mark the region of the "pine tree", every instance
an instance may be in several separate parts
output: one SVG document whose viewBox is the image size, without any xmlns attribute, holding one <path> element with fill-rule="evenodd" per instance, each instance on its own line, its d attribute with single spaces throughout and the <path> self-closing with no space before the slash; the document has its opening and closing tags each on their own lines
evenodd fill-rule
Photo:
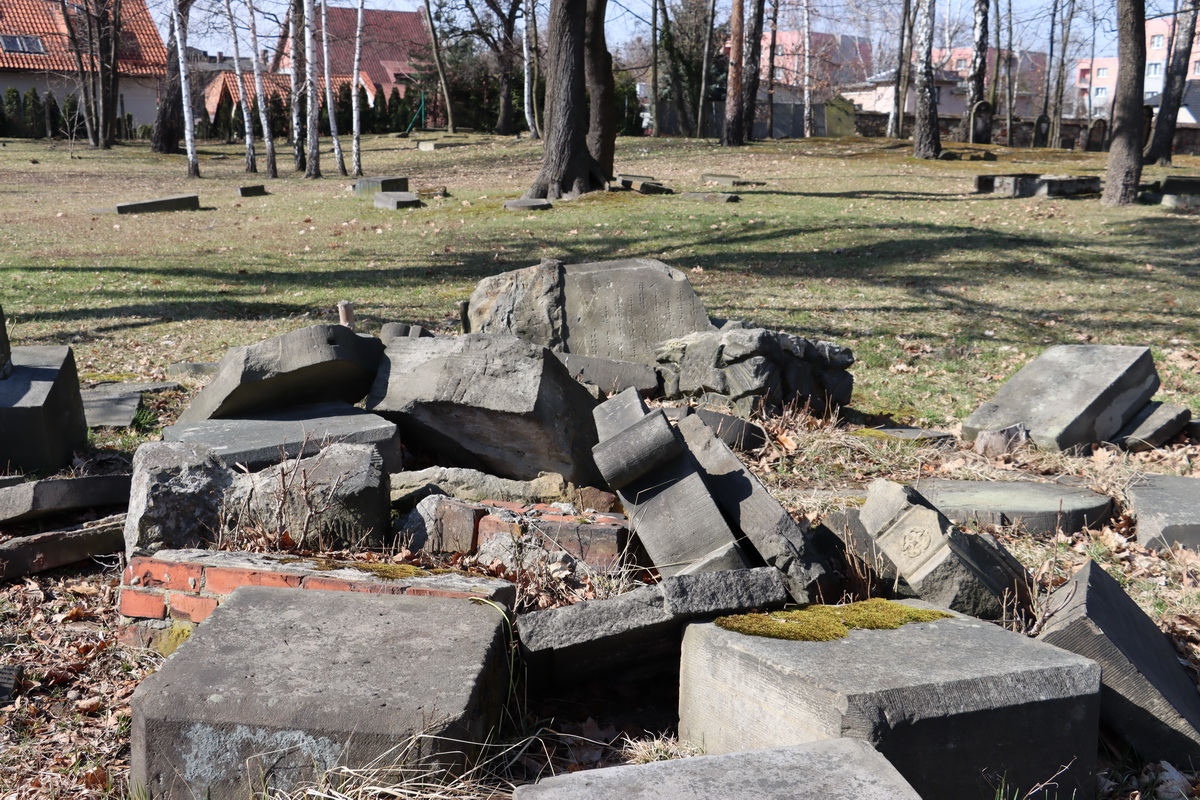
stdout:
<svg viewBox="0 0 1200 800">
<path fill-rule="evenodd" d="M 6 134 L 13 137 L 23 137 L 27 135 L 22 105 L 21 95 L 18 89 L 10 86 L 6 91 L 4 97 L 4 113 L 6 120 Z"/>
<path fill-rule="evenodd" d="M 36 139 L 46 138 L 46 124 L 45 109 L 37 89 L 32 87 L 26 92 L 23 102 L 23 111 L 26 122 L 27 135 Z"/>
</svg>

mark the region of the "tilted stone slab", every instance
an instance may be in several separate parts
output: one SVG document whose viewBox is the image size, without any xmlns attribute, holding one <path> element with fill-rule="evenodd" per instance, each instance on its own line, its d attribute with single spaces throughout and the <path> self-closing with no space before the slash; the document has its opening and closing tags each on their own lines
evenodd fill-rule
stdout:
<svg viewBox="0 0 1200 800">
<path fill-rule="evenodd" d="M 216 458 L 208 448 L 200 445 L 166 441 L 144 443 L 135 451 L 127 517 L 124 528 L 126 556 L 143 555 L 166 549 L 187 549 L 216 543 L 221 530 L 224 493 L 233 482 L 232 472 Z"/>
<path fill-rule="evenodd" d="M 1094 660 L 1102 669 L 1101 721 L 1114 735 L 1127 742 L 1142 759 L 1149 760 L 1165 759 L 1174 764 L 1200 764 L 1200 697 L 1193 681 L 1179 663 L 1178 654 L 1165 635 L 1102 567 L 1089 560 L 1071 579 L 1053 591 L 1047 607 L 1054 609 L 1038 639 Z"/>
<path fill-rule="evenodd" d="M 1004 428 L 1020 423 L 1027 427 L 1034 442 L 1044 449 L 1065 450 L 1082 445 L 1110 440 L 1145 404 L 1157 390 L 1160 382 L 1148 347 L 1097 345 L 1056 345 L 1028 363 L 1000 388 L 993 400 L 983 404 L 963 423 L 962 436 L 967 441 L 973 441 L 979 432 Z"/>
<path fill-rule="evenodd" d="M 516 624 L 523 651 L 531 670 L 563 684 L 618 672 L 674 668 L 678 663 L 681 629 L 685 621 L 764 608 L 781 608 L 789 599 L 779 572 L 771 567 L 711 572 L 665 578 L 659 585 L 644 586 L 609 599 L 586 601 L 569 606 L 521 615 Z"/>
<path fill-rule="evenodd" d="M 87 427 L 72 348 L 62 346 L 12 347 L 11 354 L 12 371 L 8 377 L 0 381 L 0 471 L 36 472 L 41 471 L 54 472 L 70 464 L 74 452 L 87 446 Z"/>
<path fill-rule="evenodd" d="M 1112 504 L 1111 498 L 1082 487 L 1029 481 L 989 481 L 922 479 L 912 484 L 930 503 L 954 522 L 977 522 L 983 525 L 1016 525 L 1028 533 L 1052 534 L 1059 529 L 1068 534 L 1101 524 L 1109 518 Z"/>
<path fill-rule="evenodd" d="M 407 177 L 386 176 L 371 176 L 358 179 L 354 186 L 354 193 L 357 198 L 366 200 L 373 199 L 378 192 L 407 192 L 409 188 L 409 182 Z"/>
<path fill-rule="evenodd" d="M 1146 474 L 1126 488 L 1132 510 L 1137 522 L 1138 544 L 1154 549 L 1167 549 L 1178 543 L 1192 549 L 1200 549 L 1200 479 L 1168 475 Z"/>
<path fill-rule="evenodd" d="M 378 209 L 391 210 L 398 210 L 403 208 L 418 207 L 422 205 L 422 201 L 416 193 L 410 192 L 377 192 L 374 197 L 374 207 Z"/>
<path fill-rule="evenodd" d="M 792 747 L 694 757 L 574 772 L 542 780 L 535 784 L 518 787 L 513 800 L 738 800 L 922 800 L 915 791 L 885 758 L 867 743 L 851 739 L 836 739 Z"/>
<path fill-rule="evenodd" d="M 407 446 L 418 445 L 444 463 L 483 470 L 510 479 L 531 480 L 543 472 L 556 472 L 573 483 L 591 485 L 598 477 L 590 452 L 597 439 L 591 414 L 596 402 L 547 349 L 510 335 L 469 334 L 462 336 L 391 340 L 366 407 L 397 422 Z"/>
<path fill-rule="evenodd" d="M 219 366 L 219 362 L 180 362 L 168 365 L 167 372 L 168 376 L 189 379 L 209 379 L 217 373 Z"/>
<path fill-rule="evenodd" d="M 120 383 L 110 382 L 96 385 L 91 389 L 80 390 L 87 422 L 89 428 L 104 427 L 128 427 L 132 425 L 141 402 L 143 394 L 177 390 L 182 388 L 178 383 L 168 382 L 138 383 Z"/>
<path fill-rule="evenodd" d="M 920 445 L 951 445 L 955 439 L 954 434 L 947 431 L 920 428 L 912 426 L 895 425 L 856 429 L 852 434 L 866 438 L 877 438 L 896 439 L 910 442 Z"/>
<path fill-rule="evenodd" d="M 555 354 L 577 381 L 593 385 L 606 394 L 614 394 L 632 387 L 645 397 L 657 395 L 659 386 L 657 373 L 653 367 L 640 363 L 579 355 L 571 353 L 555 352 Z"/>
<path fill-rule="evenodd" d="M 38 480 L 0 488 L 0 523 L 27 520 L 85 509 L 127 505 L 130 494 L 130 475 L 106 475 Z"/>
<path fill-rule="evenodd" d="M 212 418 L 241 417 L 300 405 L 332 401 L 355 403 L 363 399 L 372 384 L 384 350 L 383 343 L 376 337 L 359 335 L 342 325 L 314 325 L 249 345 L 231 348 L 222 359 L 217 373 L 178 418 L 178 423 L 193 423 Z"/>
<path fill-rule="evenodd" d="M 192 194 L 177 195 L 143 201 L 120 203 L 113 208 L 118 215 L 193 210 L 199 210 L 200 206 L 198 195 Z"/>
<path fill-rule="evenodd" d="M 788 641 L 748 635 L 697 622 L 686 627 L 682 648 L 679 735 L 713 754 L 788 746 L 841 737 L 861 739 L 874 745 L 926 800 L 993 800 L 1000 775 L 1018 796 L 1070 765 L 1057 779 L 1059 797 L 1092 798 L 1099 720 L 1100 667 L 1090 660 L 978 620 L 962 617 L 910 624 L 895 630 L 852 630 L 846 638 L 825 642 Z"/>
<path fill-rule="evenodd" d="M 214 419 L 169 426 L 163 430 L 163 440 L 207 446 L 220 461 L 231 466 L 240 464 L 250 469 L 259 469 L 287 459 L 316 453 L 323 445 L 335 442 L 375 445 L 383 458 L 385 469 L 391 472 L 400 468 L 400 446 L 396 425 L 380 416 L 340 402 L 329 402 L 291 408 L 271 414 L 250 415 L 235 419 Z"/>
<path fill-rule="evenodd" d="M 1161 447 L 1183 430 L 1192 417 L 1190 409 L 1184 406 L 1151 401 L 1136 414 L 1116 436 L 1116 444 L 1135 453 Z"/>
<path fill-rule="evenodd" d="M 132 699 L 131 786 L 150 795 L 238 800 L 263 789 L 287 791 L 335 766 L 366 767 L 419 732 L 430 736 L 420 747 L 431 762 L 458 771 L 473 762 L 472 744 L 488 740 L 498 722 L 507 682 L 502 614 L 494 608 L 453 599 L 333 592 L 311 592 L 248 586 L 236 590 L 162 667 L 139 685 Z"/>
<path fill-rule="evenodd" d="M 549 210 L 553 208 L 553 204 L 548 200 L 544 198 L 519 198 L 506 201 L 503 204 L 503 208 L 508 211 L 516 212 Z"/>
<path fill-rule="evenodd" d="M 556 351 L 564 350 L 566 336 L 563 291 L 565 276 L 562 262 L 545 258 L 538 265 L 510 271 L 480 280 L 470 297 L 464 327 L 465 333 L 510 334 Z"/>
<path fill-rule="evenodd" d="M 240 197 L 254 197 L 267 196 L 268 194 L 265 185 L 249 185 L 245 186 L 240 186 L 238 192 Z"/>
</svg>

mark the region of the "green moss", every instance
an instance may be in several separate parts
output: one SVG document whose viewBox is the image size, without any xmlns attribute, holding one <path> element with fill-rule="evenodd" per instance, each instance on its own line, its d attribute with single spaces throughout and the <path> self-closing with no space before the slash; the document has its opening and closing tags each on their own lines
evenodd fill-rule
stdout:
<svg viewBox="0 0 1200 800">
<path fill-rule="evenodd" d="M 183 622 L 176 622 L 156 641 L 156 649 L 164 656 L 171 655 L 190 638 L 191 633 L 195 627 L 195 623 Z"/>
<path fill-rule="evenodd" d="M 417 567 L 407 564 L 393 564 L 362 562 L 338 561 L 331 559 L 317 559 L 313 568 L 317 570 L 328 571 L 345 568 L 354 569 L 371 575 L 389 580 L 400 580 L 427 576 L 431 573 Z"/>
<path fill-rule="evenodd" d="M 854 628 L 875 630 L 894 629 L 911 622 L 926 622 L 953 616 L 941 611 L 919 609 L 881 599 L 873 599 L 842 606 L 814 605 L 802 609 L 758 614 L 737 615 L 718 618 L 715 622 L 720 627 L 744 634 L 799 641 L 829 641 L 845 637 Z"/>
</svg>

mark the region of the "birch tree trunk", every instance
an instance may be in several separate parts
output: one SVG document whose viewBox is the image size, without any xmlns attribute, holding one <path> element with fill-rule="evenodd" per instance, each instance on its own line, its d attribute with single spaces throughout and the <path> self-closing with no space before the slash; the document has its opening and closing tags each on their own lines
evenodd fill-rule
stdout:
<svg viewBox="0 0 1200 800">
<path fill-rule="evenodd" d="M 266 169 L 268 177 L 273 179 L 278 177 L 276 161 L 276 154 L 268 104 L 268 100 L 265 94 L 262 76 L 262 69 L 256 22 L 257 11 L 252 0 L 247 0 L 248 22 L 252 48 L 252 66 L 254 78 L 256 100 L 263 137 L 267 164 Z"/>
<path fill-rule="evenodd" d="M 904 118 L 907 103 L 908 75 L 911 62 L 913 18 L 912 0 L 903 0 L 900 31 L 892 108 L 888 121 L 886 136 L 890 138 L 903 138 Z"/>
<path fill-rule="evenodd" d="M 305 141 L 306 137 L 304 108 L 307 96 L 304 83 L 299 75 L 308 73 L 300 40 L 302 35 L 304 11 L 303 0 L 292 0 L 289 16 L 289 37 L 291 45 L 291 66 L 290 81 L 291 103 L 291 123 L 294 170 L 299 171 L 306 171 Z"/>
<path fill-rule="evenodd" d="M 172 24 L 176 40 L 178 44 L 177 53 L 184 125 L 184 134 L 188 165 L 188 178 L 201 178 L 198 162 L 195 137 L 195 130 L 191 97 L 190 76 L 186 56 L 187 49 L 186 26 L 182 24 L 177 3 L 172 3 Z"/>
<path fill-rule="evenodd" d="M 659 41 L 658 18 L 659 7 L 657 0 L 651 0 L 651 48 L 650 71 L 650 95 L 651 137 L 658 137 L 660 130 L 659 87 L 658 63 L 659 59 Z"/>
<path fill-rule="evenodd" d="M 307 161 L 305 177 L 315 179 L 321 177 L 319 142 L 319 116 L 320 104 L 317 69 L 315 53 L 315 0 L 304 0 L 305 75 L 307 106 Z"/>
<path fill-rule="evenodd" d="M 534 72 L 531 56 L 531 39 L 532 35 L 531 26 L 536 26 L 536 19 L 533 0 L 525 0 L 525 22 L 522 39 L 523 71 L 523 109 L 530 135 L 533 140 L 541 139 L 534 106 L 535 99 Z"/>
<path fill-rule="evenodd" d="M 352 145 L 352 174 L 357 177 L 363 175 L 361 153 L 361 111 L 359 97 L 362 43 L 364 23 L 364 0 L 358 0 L 356 22 L 355 45 L 352 72 L 352 122 L 353 126 Z M 378 95 L 375 103 L 379 103 L 382 98 Z"/>
<path fill-rule="evenodd" d="M 325 80 L 326 109 L 336 165 L 339 175 L 346 176 L 347 172 L 339 135 L 336 117 L 336 108 L 334 82 L 330 67 L 329 37 L 327 23 L 327 0 L 321 0 L 320 6 L 322 30 L 322 52 L 323 72 Z M 354 96 L 358 94 L 355 89 Z"/>
<path fill-rule="evenodd" d="M 812 78 L 813 74 L 812 45 L 811 12 L 811 0 L 802 0 L 804 46 L 805 52 L 804 57 L 803 96 L 804 112 L 803 125 L 805 138 L 815 135 L 815 114 L 812 101 Z"/>
<path fill-rule="evenodd" d="M 934 30 L 935 0 L 920 0 L 917 21 L 917 46 L 921 61 L 917 73 L 915 85 L 916 103 L 916 113 L 914 133 L 914 156 L 923 159 L 936 159 L 941 152 L 936 103 L 932 50 Z"/>
<path fill-rule="evenodd" d="M 772 14 L 770 24 L 770 33 L 767 78 L 767 105 L 766 138 L 772 140 L 774 129 L 774 94 L 776 61 L 777 31 L 779 0 L 772 0 Z"/>
<path fill-rule="evenodd" d="M 233 13 L 231 0 L 223 0 L 231 36 L 231 43 L 234 62 L 234 70 L 244 125 L 245 149 L 245 172 L 250 173 L 257 173 L 256 155 L 254 142 L 253 121 L 250 104 L 246 96 L 245 85 L 241 68 L 240 53 L 236 23 Z M 248 10 L 251 15 L 254 11 Z"/>
<path fill-rule="evenodd" d="M 961 141 L 970 142 L 974 139 L 971 127 L 971 118 L 976 104 L 983 101 L 984 95 L 987 60 L 988 13 L 990 0 L 973 0 L 973 48 L 970 72 L 967 79 L 968 87 L 968 95 L 961 122 Z"/>
</svg>

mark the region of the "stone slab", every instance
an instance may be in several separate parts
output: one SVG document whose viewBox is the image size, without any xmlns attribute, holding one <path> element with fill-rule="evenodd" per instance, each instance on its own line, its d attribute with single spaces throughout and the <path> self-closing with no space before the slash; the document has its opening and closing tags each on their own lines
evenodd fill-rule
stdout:
<svg viewBox="0 0 1200 800">
<path fill-rule="evenodd" d="M 418 150 L 423 151 L 430 152 L 455 146 L 459 143 L 442 142 L 434 140 L 423 140 L 418 142 Z"/>
<path fill-rule="evenodd" d="M 1200 195 L 1200 176 L 1167 176 L 1162 183 L 1161 190 L 1163 194 L 1180 195 Z"/>
<path fill-rule="evenodd" d="M 654 397 L 658 392 L 659 386 L 657 374 L 653 367 L 640 363 L 588 356 L 562 352 L 554 353 L 578 382 L 592 384 L 606 394 L 614 394 L 632 387 L 645 397 Z"/>
<path fill-rule="evenodd" d="M 574 772 L 542 780 L 535 784 L 516 788 L 514 800 L 734 800 L 922 800 L 888 761 L 866 742 L 842 738 L 791 747 L 695 757 Z"/>
<path fill-rule="evenodd" d="M 371 176 L 358 179 L 354 185 L 355 196 L 360 199 L 373 199 L 378 192 L 407 192 L 409 188 L 409 182 L 407 177 L 386 176 Z"/>
<path fill-rule="evenodd" d="M 177 195 L 143 201 L 120 203 L 113 208 L 118 215 L 193 210 L 199 210 L 200 206 L 198 195 L 192 194 Z"/>
<path fill-rule="evenodd" d="M 119 514 L 66 529 L 12 538 L 0 544 L 0 580 L 7 580 L 56 568 L 102 555 L 108 555 L 121 552 L 124 547 L 124 515 Z"/>
<path fill-rule="evenodd" d="M 1099 662 L 1102 671 L 1101 722 L 1116 736 L 1128 743 L 1144 761 L 1168 759 L 1172 764 L 1192 765 L 1200 763 L 1200 698 L 1194 682 L 1180 664 L 1178 654 L 1163 632 L 1101 567 L 1090 559 L 1075 575 L 1051 594 L 1047 608 L 1056 609 L 1037 638 L 1050 644 Z"/>
<path fill-rule="evenodd" d="M 132 425 L 143 394 L 165 391 L 173 391 L 182 388 L 179 384 L 171 382 L 133 383 L 110 383 L 99 384 L 89 389 L 81 390 L 86 420 L 89 428 L 105 427 L 128 427 Z"/>
<path fill-rule="evenodd" d="M 864 437 L 897 439 L 923 445 L 945 445 L 952 444 L 955 438 L 954 434 L 946 431 L 926 429 L 917 427 L 902 426 L 881 426 L 869 428 L 862 428 L 852 432 L 856 435 Z"/>
<path fill-rule="evenodd" d="M 1035 194 L 1039 196 L 1060 197 L 1099 193 L 1101 188 L 1101 180 L 1099 176 L 1045 175 L 1041 175 Z"/>
<path fill-rule="evenodd" d="M 0 471 L 35 472 L 54 472 L 70 464 L 74 452 L 87 446 L 87 427 L 73 352 L 65 346 L 12 347 L 11 356 L 12 372 L 6 379 L 0 380 Z"/>
<path fill-rule="evenodd" d="M 219 362 L 180 362 L 168 365 L 167 372 L 168 376 L 190 379 L 199 379 L 210 378 L 218 372 Z"/>
<path fill-rule="evenodd" d="M 1179 544 L 1192 549 L 1200 549 L 1200 479 L 1147 473 L 1127 488 L 1131 509 L 1136 518 L 1138 542 L 1145 547 L 1163 549 Z"/>
<path fill-rule="evenodd" d="M 715 203 L 736 203 L 741 201 L 740 196 L 736 194 L 705 192 L 686 192 L 681 194 L 682 199 Z"/>
<path fill-rule="evenodd" d="M 730 187 L 735 187 L 742 184 L 743 182 L 740 176 L 729 174 L 706 173 L 701 176 L 702 182 L 715 184 Z"/>
<path fill-rule="evenodd" d="M 658 182 L 650 181 L 633 180 L 628 182 L 627 186 L 634 191 L 646 195 L 674 194 L 673 190 Z"/>
<path fill-rule="evenodd" d="M 1110 440 L 1145 404 L 1160 386 L 1149 347 L 1094 345 L 1058 345 L 1050 348 L 1024 366 L 1000 388 L 993 400 L 983 404 L 963 422 L 962 437 L 970 443 L 981 431 L 996 430 L 1020 423 L 1027 427 L 1034 442 L 1044 449 L 1066 450 L 1083 445 Z"/>
<path fill-rule="evenodd" d="M 548 200 L 544 198 L 519 198 L 506 201 L 503 204 L 503 208 L 508 211 L 520 212 L 549 210 L 553 208 L 553 204 Z"/>
<path fill-rule="evenodd" d="M 1026 533 L 1053 534 L 1060 527 L 1064 533 L 1073 534 L 1087 527 L 1094 527 L 1106 521 L 1111 513 L 1111 498 L 1085 488 L 1060 484 L 1025 481 L 989 481 L 922 479 L 912 485 L 929 501 L 954 522 L 975 521 L 983 525 L 1017 525 Z"/>
<path fill-rule="evenodd" d="M 11 486 L 0 488 L 0 523 L 21 521 L 84 509 L 128 505 L 130 489 L 130 475 L 106 475 L 51 479 L 26 482 Z"/>
<path fill-rule="evenodd" d="M 1194 194 L 1162 194 L 1160 202 L 1161 205 L 1168 208 L 1184 210 L 1192 210 L 1200 208 L 1200 195 Z"/>
<path fill-rule="evenodd" d="M 268 194 L 265 185 L 248 185 L 244 186 L 240 186 L 238 192 L 240 197 L 254 197 L 267 196 Z"/>
<path fill-rule="evenodd" d="M 409 192 L 377 192 L 374 197 L 374 208 L 389 210 L 396 210 L 404 208 L 418 207 L 423 203 L 417 193 Z"/>
<path fill-rule="evenodd" d="M 296 407 L 271 414 L 248 416 L 237 419 L 219 419 L 177 424 L 164 429 L 163 436 L 166 441 L 206 445 L 224 463 L 230 466 L 241 464 L 252 470 L 259 469 L 278 463 L 286 458 L 315 455 L 324 443 L 337 442 L 375 445 L 379 450 L 388 471 L 399 470 L 400 456 L 396 425 L 379 416 L 343 403 L 332 402 Z"/>
<path fill-rule="evenodd" d="M 364 767 L 422 731 L 430 737 L 422 745 L 431 761 L 459 771 L 473 759 L 469 743 L 485 742 L 497 724 L 506 686 L 503 616 L 497 609 L 452 599 L 334 592 L 311 592 L 249 586 L 236 590 L 162 667 L 139 685 L 132 698 L 131 785 L 153 796 L 207 797 L 211 800 L 239 800 L 264 789 L 286 791 L 336 765 Z"/>
<path fill-rule="evenodd" d="M 770 438 L 762 426 L 735 416 L 704 407 L 697 407 L 693 413 L 703 421 L 714 433 L 717 437 L 730 447 L 738 450 L 753 451 L 765 445 Z"/>
<path fill-rule="evenodd" d="M 745 635 L 710 624 L 692 623 L 685 629 L 681 662 L 679 735 L 713 754 L 795 745 L 844 736 L 873 744 L 926 800 L 993 800 L 997 790 L 987 782 L 1002 775 L 1017 796 L 1071 764 L 1057 779 L 1060 797 L 1092 798 L 1098 736 L 1100 667 L 1092 661 L 978 620 L 957 617 L 925 623 L 911 623 L 894 630 L 852 630 L 846 638 L 825 642 L 788 641 Z"/>
<path fill-rule="evenodd" d="M 1127 450 L 1139 452 L 1161 447 L 1183 430 L 1192 417 L 1190 409 L 1184 406 L 1151 401 L 1136 414 L 1116 436 L 1116 443 Z"/>
</svg>

